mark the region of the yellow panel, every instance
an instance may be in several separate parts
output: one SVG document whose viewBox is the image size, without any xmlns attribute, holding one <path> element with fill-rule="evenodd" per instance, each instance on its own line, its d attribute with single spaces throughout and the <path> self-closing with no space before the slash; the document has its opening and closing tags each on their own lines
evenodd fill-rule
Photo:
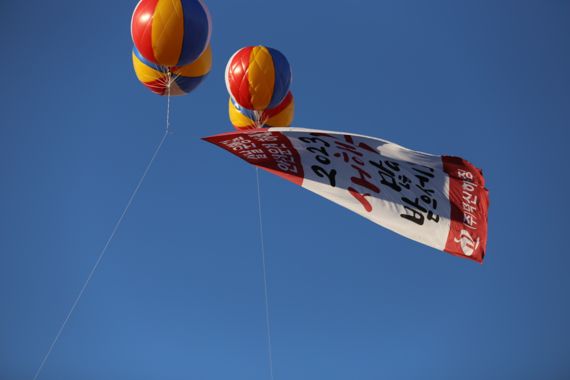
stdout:
<svg viewBox="0 0 570 380">
<path fill-rule="evenodd" d="M 155 81 L 160 79 L 165 78 L 165 74 L 146 65 L 137 58 L 133 51 L 132 55 L 133 65 L 137 78 L 142 82 L 146 83 Z"/>
<path fill-rule="evenodd" d="M 203 52 L 197 60 L 191 64 L 183 66 L 175 70 L 174 69 L 174 74 L 186 77 L 200 77 L 208 74 L 211 68 L 212 64 L 212 51 L 210 45 L 208 45 L 207 49 Z"/>
<path fill-rule="evenodd" d="M 234 127 L 244 129 L 254 128 L 255 126 L 253 121 L 239 112 L 232 103 L 230 98 L 229 103 L 229 117 L 231 122 Z"/>
<path fill-rule="evenodd" d="M 179 60 L 182 48 L 184 32 L 184 15 L 181 0 L 158 0 L 153 17 L 152 26 L 152 46 L 157 63 L 164 66 L 175 66 Z"/>
<path fill-rule="evenodd" d="M 270 52 L 264 46 L 257 46 L 252 49 L 248 71 L 249 90 L 251 98 L 251 102 L 255 110 L 262 110 L 266 109 L 270 102 L 272 97 L 274 88 L 275 72 L 273 61 Z"/>
</svg>

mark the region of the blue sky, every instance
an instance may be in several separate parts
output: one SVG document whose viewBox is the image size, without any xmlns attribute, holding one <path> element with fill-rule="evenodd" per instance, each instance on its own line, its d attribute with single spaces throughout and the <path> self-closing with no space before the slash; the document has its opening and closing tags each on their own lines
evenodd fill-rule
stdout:
<svg viewBox="0 0 570 380">
<path fill-rule="evenodd" d="M 484 170 L 490 192 L 489 241 L 483 266 L 444 254 L 396 235 L 287 182 L 263 173 L 261 180 L 276 379 L 567 379 L 570 375 L 570 318 L 567 189 L 570 93 L 570 2 L 562 0 L 439 1 L 229 1 L 209 0 L 213 21 L 214 67 L 207 81 L 188 97 L 173 99 L 172 124 L 176 134 L 170 136 L 102 263 L 40 376 L 41 380 L 158 379 L 268 379 L 255 174 L 254 169 L 198 138 L 230 130 L 223 73 L 227 59 L 241 46 L 264 43 L 286 53 L 294 72 L 293 90 L 297 107 L 295 126 L 360 133 L 382 138 L 425 152 L 463 156 Z M 129 21 L 136 1 L 33 1 L 1 2 L 0 181 L 0 380 L 31 379 L 163 133 L 166 102 L 139 85 L 131 69 Z"/>
</svg>

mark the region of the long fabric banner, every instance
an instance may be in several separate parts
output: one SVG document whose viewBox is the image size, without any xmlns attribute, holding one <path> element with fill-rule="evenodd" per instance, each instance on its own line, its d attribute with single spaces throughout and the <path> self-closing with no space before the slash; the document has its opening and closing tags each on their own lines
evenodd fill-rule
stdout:
<svg viewBox="0 0 570 380">
<path fill-rule="evenodd" d="M 226 133 L 203 138 L 250 163 L 266 170 L 320 195 L 380 225 L 406 237 L 451 254 L 482 262 L 484 257 L 487 239 L 488 194 L 481 171 L 462 158 L 446 156 L 438 156 L 414 151 L 381 139 L 354 134 L 294 128 L 269 128 Z"/>
</svg>

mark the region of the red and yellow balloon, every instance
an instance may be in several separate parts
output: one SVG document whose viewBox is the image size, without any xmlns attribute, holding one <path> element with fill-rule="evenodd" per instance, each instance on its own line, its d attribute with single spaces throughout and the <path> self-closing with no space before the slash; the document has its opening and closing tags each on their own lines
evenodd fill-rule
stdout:
<svg viewBox="0 0 570 380">
<path fill-rule="evenodd" d="M 199 58 L 209 45 L 211 33 L 211 20 L 209 12 L 203 0 L 140 0 L 133 13 L 131 24 L 131 35 L 136 48 L 144 58 L 157 65 L 167 67 L 178 67 L 190 64 Z"/>
<path fill-rule="evenodd" d="M 280 104 L 288 93 L 291 81 L 291 68 L 285 56 L 277 50 L 269 47 L 261 46 L 248 46 L 237 51 L 230 59 L 226 67 L 225 79 L 228 91 L 237 104 L 246 109 L 257 111 L 262 111 L 275 108 Z"/>
<path fill-rule="evenodd" d="M 203 80 L 210 71 L 212 63 L 212 52 L 209 44 L 211 33 L 211 19 L 207 8 L 202 0 L 141 0 L 134 10 L 131 23 L 131 32 L 134 44 L 132 56 L 134 70 L 139 81 L 156 94 L 163 95 L 184 95 L 195 89 Z"/>
</svg>

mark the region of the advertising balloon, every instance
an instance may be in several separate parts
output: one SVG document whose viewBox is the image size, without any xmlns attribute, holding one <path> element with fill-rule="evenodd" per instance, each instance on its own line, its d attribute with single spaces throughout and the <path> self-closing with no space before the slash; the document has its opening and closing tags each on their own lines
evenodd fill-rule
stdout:
<svg viewBox="0 0 570 380">
<path fill-rule="evenodd" d="M 209 44 L 211 33 L 211 19 L 208 9 L 202 0 L 140 0 L 133 13 L 131 23 L 131 34 L 135 47 L 145 59 L 157 65 L 168 67 L 188 65 L 200 57 Z"/>
<path fill-rule="evenodd" d="M 248 46 L 237 51 L 230 59 L 226 67 L 225 78 L 228 91 L 237 104 L 249 110 L 260 111 L 277 107 L 283 100 L 288 93 L 291 81 L 291 68 L 285 56 L 277 50 L 269 47 L 261 46 Z"/>
</svg>

